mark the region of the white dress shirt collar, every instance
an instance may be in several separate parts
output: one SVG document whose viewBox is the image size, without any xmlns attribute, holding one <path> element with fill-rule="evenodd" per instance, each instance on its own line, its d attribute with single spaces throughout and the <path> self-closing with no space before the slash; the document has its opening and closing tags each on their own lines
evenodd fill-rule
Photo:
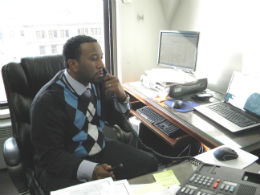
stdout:
<svg viewBox="0 0 260 195">
<path fill-rule="evenodd" d="M 79 96 L 83 94 L 85 92 L 87 88 L 91 88 L 90 82 L 87 86 L 85 86 L 76 80 L 72 77 L 71 76 L 68 72 L 67 69 L 65 69 L 64 74 L 67 80 L 72 87 Z"/>
</svg>

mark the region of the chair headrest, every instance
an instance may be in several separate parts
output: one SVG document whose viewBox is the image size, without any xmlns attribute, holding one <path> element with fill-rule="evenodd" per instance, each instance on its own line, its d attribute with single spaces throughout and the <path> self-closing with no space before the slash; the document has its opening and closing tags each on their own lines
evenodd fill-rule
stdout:
<svg viewBox="0 0 260 195">
<path fill-rule="evenodd" d="M 27 80 L 28 86 L 32 93 L 35 95 L 43 85 L 49 81 L 58 71 L 64 68 L 64 61 L 62 56 L 61 55 L 57 55 L 55 56 L 47 56 L 41 57 L 27 58 L 23 58 L 21 61 L 21 66 L 23 67 Z"/>
</svg>

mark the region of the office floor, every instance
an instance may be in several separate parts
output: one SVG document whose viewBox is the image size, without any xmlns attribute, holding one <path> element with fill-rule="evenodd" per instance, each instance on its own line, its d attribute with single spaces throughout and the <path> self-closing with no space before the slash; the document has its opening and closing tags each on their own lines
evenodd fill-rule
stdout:
<svg viewBox="0 0 260 195">
<path fill-rule="evenodd" d="M 18 193 L 16 189 L 11 180 L 10 176 L 8 174 L 6 169 L 1 169 L 0 172 L 0 195 L 18 195 Z"/>
</svg>

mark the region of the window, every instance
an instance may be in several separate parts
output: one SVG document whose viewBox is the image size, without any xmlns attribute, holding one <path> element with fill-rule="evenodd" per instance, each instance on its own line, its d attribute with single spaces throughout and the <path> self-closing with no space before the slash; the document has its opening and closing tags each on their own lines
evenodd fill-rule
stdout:
<svg viewBox="0 0 260 195">
<path fill-rule="evenodd" d="M 79 35 L 84 34 L 84 29 L 83 28 L 79 28 L 78 31 L 78 33 Z"/>
<path fill-rule="evenodd" d="M 101 33 L 101 29 L 99 28 L 91 28 L 90 31 L 91 31 L 91 35 L 100 35 Z"/>
<path fill-rule="evenodd" d="M 57 36 L 57 30 L 49 30 L 48 35 L 49 33 L 49 39 L 57 38 L 58 34 Z"/>
<path fill-rule="evenodd" d="M 45 32 L 44 30 L 39 30 L 41 31 L 36 31 L 36 35 L 37 39 L 44 39 L 46 37 Z"/>
<path fill-rule="evenodd" d="M 65 30 L 65 37 L 69 37 L 69 31 L 67 30 Z"/>
<path fill-rule="evenodd" d="M 39 46 L 40 55 L 45 55 L 46 54 L 45 47 L 46 46 Z"/>
<path fill-rule="evenodd" d="M 23 37 L 24 35 L 24 31 L 22 29 L 20 32 L 20 36 Z"/>
<path fill-rule="evenodd" d="M 57 54 L 58 49 L 57 51 L 57 45 L 52 45 L 51 48 L 52 52 L 50 53 L 55 54 Z"/>
<path fill-rule="evenodd" d="M 3 1 L 0 1 L 0 16 L 5 19 L 0 21 L 0 68 L 4 65 L 10 62 L 19 62 L 22 57 L 46 55 L 61 54 L 62 52 L 63 45 L 68 38 L 80 34 L 88 34 L 91 28 L 100 29 L 89 35 L 97 39 L 101 46 L 104 53 L 105 53 L 104 40 L 104 17 L 103 0 L 39 0 L 7 0 Z M 0 101 L 6 101 L 5 93 L 1 73 L 0 76 Z M 17 14 L 10 14 L 11 11 Z"/>
<path fill-rule="evenodd" d="M 88 28 L 79 28 L 78 30 L 78 34 L 80 35 L 84 35 L 82 34 L 87 35 L 88 35 Z"/>
</svg>

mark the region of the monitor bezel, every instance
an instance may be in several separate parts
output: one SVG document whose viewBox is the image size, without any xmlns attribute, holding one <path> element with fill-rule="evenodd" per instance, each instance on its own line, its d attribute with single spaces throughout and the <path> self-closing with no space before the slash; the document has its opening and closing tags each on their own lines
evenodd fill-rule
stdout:
<svg viewBox="0 0 260 195">
<path fill-rule="evenodd" d="M 185 72 L 191 72 L 191 73 L 195 72 L 197 67 L 198 51 L 198 47 L 200 36 L 200 32 L 196 31 L 192 31 L 174 30 L 160 30 L 159 35 L 158 53 L 157 58 L 157 66 L 167 68 L 183 70 Z M 196 44 L 195 62 L 193 68 L 189 68 L 184 66 L 172 65 L 168 64 L 160 63 L 160 56 L 161 42 L 161 38 L 163 33 L 169 33 L 186 34 L 191 34 L 196 35 L 198 36 Z"/>
</svg>

